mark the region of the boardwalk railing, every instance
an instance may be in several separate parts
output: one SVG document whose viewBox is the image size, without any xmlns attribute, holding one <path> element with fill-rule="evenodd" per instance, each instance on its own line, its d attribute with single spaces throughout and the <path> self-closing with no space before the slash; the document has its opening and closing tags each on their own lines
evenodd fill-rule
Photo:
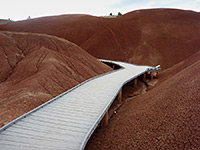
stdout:
<svg viewBox="0 0 200 150">
<path fill-rule="evenodd" d="M 88 79 L 72 88 L 53 98 L 39 106 L 28 112 L 12 121 L 4 126 L 0 128 L 0 132 L 4 131 L 6 129 L 12 125 L 16 123 L 22 119 L 25 118 L 32 113 L 40 109 L 56 100 L 57 100 L 61 97 L 65 95 L 79 87 L 87 83 L 88 82 L 100 77 L 101 77 L 114 72 L 119 70 L 114 70 L 94 77 Z M 122 66 L 120 69 L 124 69 Z"/>
<path fill-rule="evenodd" d="M 106 60 L 101 60 L 101 61 L 114 64 L 121 66 L 121 68 L 95 77 L 87 80 L 73 88 L 54 98 L 40 106 L 25 114 L 1 128 L 0 131 L 0 150 L 9 149 L 84 149 L 85 145 L 96 128 L 101 121 L 108 112 L 108 110 L 121 89 L 123 85 L 130 81 L 147 72 L 158 72 L 158 68 L 147 66 L 138 66 L 126 63 Z"/>
</svg>

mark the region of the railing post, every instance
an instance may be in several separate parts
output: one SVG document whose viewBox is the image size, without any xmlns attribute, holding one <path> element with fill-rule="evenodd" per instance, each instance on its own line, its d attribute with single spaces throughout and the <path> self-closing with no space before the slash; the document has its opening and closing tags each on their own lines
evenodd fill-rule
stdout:
<svg viewBox="0 0 200 150">
<path fill-rule="evenodd" d="M 108 111 L 107 111 L 104 116 L 101 122 L 101 126 L 104 127 L 106 127 L 108 125 L 109 119 L 109 115 Z"/>
</svg>

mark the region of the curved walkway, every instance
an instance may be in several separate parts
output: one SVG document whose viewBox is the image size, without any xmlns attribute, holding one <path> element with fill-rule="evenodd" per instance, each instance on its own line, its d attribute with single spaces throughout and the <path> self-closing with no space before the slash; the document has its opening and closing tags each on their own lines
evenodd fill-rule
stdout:
<svg viewBox="0 0 200 150">
<path fill-rule="evenodd" d="M 37 108 L 0 129 L 0 150 L 22 150 L 55 149 L 75 150 L 84 149 L 87 142 L 95 129 L 102 119 L 122 87 L 126 83 L 149 71 L 157 71 L 157 68 L 148 66 L 139 66 L 121 62 L 101 60 L 107 62 L 116 64 L 122 67 L 122 68 L 100 76 L 91 79 L 66 92 Z"/>
</svg>

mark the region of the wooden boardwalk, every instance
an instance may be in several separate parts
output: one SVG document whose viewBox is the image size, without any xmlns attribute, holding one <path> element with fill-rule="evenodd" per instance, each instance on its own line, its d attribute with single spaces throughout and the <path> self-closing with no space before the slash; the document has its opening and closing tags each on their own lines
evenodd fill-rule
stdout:
<svg viewBox="0 0 200 150">
<path fill-rule="evenodd" d="M 0 129 L 0 150 L 34 150 L 38 149 L 59 150 L 75 150 L 84 149 L 85 145 L 95 129 L 102 119 L 117 95 L 120 90 L 124 84 L 143 74 L 151 69 L 151 71 L 156 71 L 156 68 L 148 66 L 139 66 L 121 62 L 108 61 L 106 62 L 114 63 L 123 67 L 120 69 L 92 79 L 71 90 L 54 99 L 52 102 L 46 105 L 46 104 L 41 108 L 33 111 L 24 117 L 24 116 L 8 125 Z"/>
</svg>

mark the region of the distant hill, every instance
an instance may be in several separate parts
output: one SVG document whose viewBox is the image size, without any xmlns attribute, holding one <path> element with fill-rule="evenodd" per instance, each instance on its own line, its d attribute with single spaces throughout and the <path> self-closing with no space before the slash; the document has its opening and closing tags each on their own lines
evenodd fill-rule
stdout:
<svg viewBox="0 0 200 150">
<path fill-rule="evenodd" d="M 178 10 L 168 9 L 154 9 L 152 10 L 140 10 L 131 12 L 115 19 L 110 20 L 102 30 L 97 32 L 81 46 L 84 49 L 94 56 L 100 58 L 119 60 L 137 64 L 154 65 L 160 64 L 163 70 L 170 67 L 181 61 L 200 50 L 200 14 L 195 12 Z"/>
<path fill-rule="evenodd" d="M 102 28 L 107 21 L 105 20 L 109 20 L 108 18 L 89 16 L 91 15 L 84 15 L 79 14 L 75 15 L 64 15 L 58 16 L 44 17 L 33 19 L 8 23 L 10 24 L 0 26 L 0 30 L 4 30 L 22 32 L 43 33 L 51 35 L 54 35 L 68 40 L 79 45 L 83 44 L 86 40 L 87 40 L 95 33 Z"/>
<path fill-rule="evenodd" d="M 0 19 L 0 25 L 9 23 L 10 22 L 12 21 L 8 19 L 9 20 L 4 19 Z"/>
<path fill-rule="evenodd" d="M 115 60 L 119 60 L 138 64 L 155 65 L 160 64 L 164 70 L 165 69 L 170 67 L 183 60 L 196 52 L 200 49 L 200 14 L 196 12 L 172 9 L 151 9 L 147 10 L 137 10 L 116 18 L 107 18 L 84 15 L 66 15 L 34 19 L 23 21 L 15 22 L 0 26 L 0 30 L 4 30 L 26 32 L 32 32 L 49 34 L 64 38 L 77 44 L 95 57 Z"/>
</svg>

